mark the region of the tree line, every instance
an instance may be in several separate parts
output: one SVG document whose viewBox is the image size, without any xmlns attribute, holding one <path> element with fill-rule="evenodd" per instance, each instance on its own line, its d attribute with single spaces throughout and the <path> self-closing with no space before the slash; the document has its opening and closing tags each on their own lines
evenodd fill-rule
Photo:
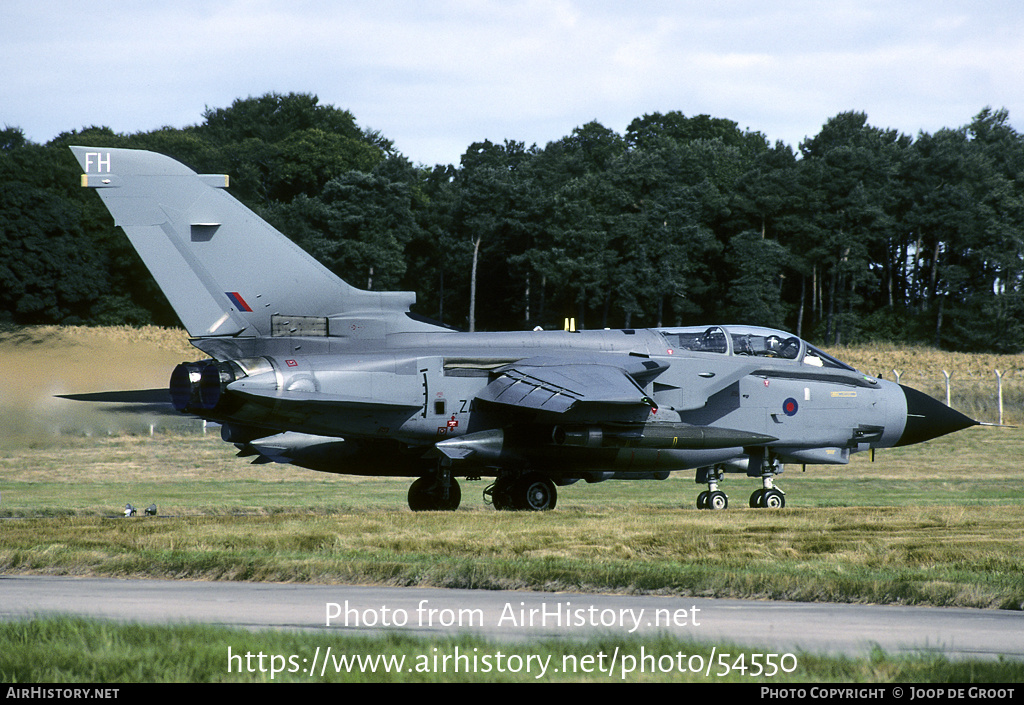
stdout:
<svg viewBox="0 0 1024 705">
<path fill-rule="evenodd" d="M 513 141 L 471 143 L 457 165 L 415 165 L 382 134 L 359 127 L 353 115 L 307 94 L 269 94 L 206 110 L 197 125 L 124 135 L 100 126 L 67 132 L 44 144 L 31 143 L 17 127 L 0 131 L 0 319 L 14 323 L 177 324 L 173 312 L 94 193 L 78 187 L 78 168 L 67 145 L 148 149 L 179 159 L 200 173 L 230 173 L 232 193 L 348 282 L 365 289 L 417 291 L 416 312 L 467 330 L 561 327 L 565 317 L 575 317 L 577 328 L 646 327 L 733 322 L 784 328 L 828 346 L 870 340 L 928 344 L 966 351 L 1019 352 L 1024 348 L 1024 144 L 1004 110 L 983 109 L 968 125 L 911 136 L 870 125 L 863 112 L 840 113 L 795 149 L 723 118 L 657 112 L 634 119 L 622 135 L 594 121 L 543 147 Z"/>
</svg>

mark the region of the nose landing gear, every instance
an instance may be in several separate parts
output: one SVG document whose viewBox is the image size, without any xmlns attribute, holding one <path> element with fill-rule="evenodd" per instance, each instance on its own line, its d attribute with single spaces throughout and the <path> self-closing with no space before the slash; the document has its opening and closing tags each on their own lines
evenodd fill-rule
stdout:
<svg viewBox="0 0 1024 705">
<path fill-rule="evenodd" d="M 698 484 L 707 483 L 709 489 L 700 493 L 697 499 L 697 509 L 725 510 L 728 506 L 728 498 L 726 494 L 718 489 L 718 483 L 722 481 L 725 471 L 719 466 L 698 469 L 696 480 Z"/>
<path fill-rule="evenodd" d="M 756 457 L 749 458 L 749 466 L 760 466 L 755 476 L 760 476 L 763 486 L 752 493 L 749 502 L 750 508 L 759 508 L 780 509 L 786 507 L 785 493 L 774 485 L 774 477 L 784 471 L 784 466 L 776 460 L 762 459 Z M 728 506 L 728 497 L 717 487 L 724 477 L 725 466 L 717 465 L 712 467 L 699 468 L 696 473 L 696 483 L 708 485 L 708 490 L 701 492 L 697 498 L 697 509 L 725 510 Z M 748 475 L 753 474 L 748 469 Z"/>
<path fill-rule="evenodd" d="M 777 487 L 766 487 L 756 490 L 752 494 L 750 498 L 750 508 L 775 508 L 777 509 L 785 507 L 785 494 Z M 771 478 L 765 478 L 766 485 L 771 482 Z"/>
</svg>

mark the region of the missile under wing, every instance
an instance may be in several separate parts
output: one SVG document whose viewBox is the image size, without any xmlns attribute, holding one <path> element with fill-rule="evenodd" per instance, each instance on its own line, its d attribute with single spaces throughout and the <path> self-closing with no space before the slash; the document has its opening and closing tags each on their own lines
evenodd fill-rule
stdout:
<svg viewBox="0 0 1024 705">
<path fill-rule="evenodd" d="M 663 479 L 673 471 L 695 470 L 697 483 L 708 485 L 696 501 L 699 508 L 725 509 L 729 499 L 718 487 L 726 472 L 737 472 L 761 480 L 749 501 L 753 507 L 782 507 L 786 498 L 774 481 L 788 463 L 845 465 L 853 453 L 920 442 L 973 425 L 974 421 L 915 390 L 865 375 L 786 332 L 747 326 L 581 331 L 462 333 L 411 315 L 414 293 L 363 291 L 348 285 L 227 193 L 227 176 L 198 174 L 174 160 L 148 151 L 71 147 L 84 172 L 81 185 L 95 189 L 118 225 L 123 228 L 204 356 L 172 370 L 169 393 L 175 409 L 222 424 L 222 438 L 255 462 L 289 463 L 324 472 L 412 477 L 408 503 L 413 510 L 454 510 L 461 501 L 460 480 L 494 479 L 483 494 L 498 509 L 550 510 L 556 505 L 557 487 L 583 481 Z"/>
</svg>

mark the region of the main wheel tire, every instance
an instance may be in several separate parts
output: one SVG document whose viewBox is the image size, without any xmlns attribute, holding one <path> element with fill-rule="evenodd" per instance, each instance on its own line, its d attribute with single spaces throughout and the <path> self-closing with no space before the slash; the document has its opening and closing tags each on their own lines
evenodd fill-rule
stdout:
<svg viewBox="0 0 1024 705">
<path fill-rule="evenodd" d="M 531 511 L 543 511 L 555 509 L 557 501 L 557 491 L 554 484 L 548 478 L 532 473 L 524 476 L 514 483 L 510 493 L 513 504 L 517 509 Z"/>
<path fill-rule="evenodd" d="M 501 511 L 512 510 L 516 508 L 511 495 L 511 491 L 514 483 L 504 479 L 499 478 L 491 485 L 489 494 L 485 491 L 485 499 L 489 496 L 490 502 L 496 511 Z"/>
<path fill-rule="evenodd" d="M 762 502 L 762 506 L 766 508 L 780 509 L 785 507 L 785 495 L 779 490 L 773 487 L 773 489 L 765 491 Z"/>
<path fill-rule="evenodd" d="M 450 481 L 447 499 L 443 497 L 443 490 L 434 477 L 426 476 L 420 478 L 413 482 L 409 489 L 408 496 L 408 503 L 411 511 L 454 511 L 459 507 L 461 500 L 461 489 L 457 481 L 453 477 Z"/>
</svg>

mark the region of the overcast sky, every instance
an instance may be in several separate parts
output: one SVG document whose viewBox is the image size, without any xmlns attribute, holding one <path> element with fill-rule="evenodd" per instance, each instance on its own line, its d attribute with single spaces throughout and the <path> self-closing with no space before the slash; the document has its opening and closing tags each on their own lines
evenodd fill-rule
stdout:
<svg viewBox="0 0 1024 705">
<path fill-rule="evenodd" d="M 29 139 L 44 143 L 64 131 L 100 124 L 125 133 L 198 124 L 206 107 L 226 107 L 237 98 L 276 92 L 314 92 L 323 103 L 350 110 L 361 127 L 377 130 L 416 164 L 455 163 L 473 141 L 513 139 L 543 146 L 593 119 L 622 134 L 633 117 L 668 111 L 724 117 L 795 147 L 837 112 L 866 111 L 871 124 L 912 134 L 965 125 L 984 107 L 1007 108 L 1016 130 L 1024 127 L 1024 2 L 1013 0 L 716 1 L 510 0 L 102 0 L 2 0 L 0 7 L 0 124 L 22 128 Z"/>
</svg>

